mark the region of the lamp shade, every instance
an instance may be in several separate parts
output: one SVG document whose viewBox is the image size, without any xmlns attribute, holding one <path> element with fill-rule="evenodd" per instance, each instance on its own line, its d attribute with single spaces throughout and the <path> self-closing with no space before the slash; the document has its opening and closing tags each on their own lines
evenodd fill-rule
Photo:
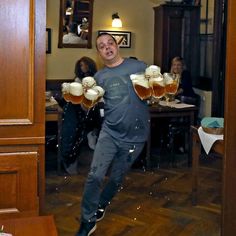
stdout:
<svg viewBox="0 0 236 236">
<path fill-rule="evenodd" d="M 119 17 L 118 13 L 114 13 L 112 16 L 112 27 L 122 27 L 122 22 L 120 18 Z"/>
</svg>

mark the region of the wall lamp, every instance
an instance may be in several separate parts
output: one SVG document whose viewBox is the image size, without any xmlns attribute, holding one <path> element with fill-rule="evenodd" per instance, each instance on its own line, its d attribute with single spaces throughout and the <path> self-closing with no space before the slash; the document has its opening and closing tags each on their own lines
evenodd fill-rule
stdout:
<svg viewBox="0 0 236 236">
<path fill-rule="evenodd" d="M 112 27 L 122 27 L 122 22 L 117 12 L 113 14 L 112 15 Z"/>
</svg>

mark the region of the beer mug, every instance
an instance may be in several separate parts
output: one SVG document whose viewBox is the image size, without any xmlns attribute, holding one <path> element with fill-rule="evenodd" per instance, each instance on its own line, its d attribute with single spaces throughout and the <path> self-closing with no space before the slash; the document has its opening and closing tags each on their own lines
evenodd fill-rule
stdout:
<svg viewBox="0 0 236 236">
<path fill-rule="evenodd" d="M 152 89 L 152 95 L 154 98 L 158 98 L 158 99 L 162 98 L 165 94 L 165 82 L 163 77 L 160 73 L 157 77 L 150 78 L 149 80 L 149 84 Z"/>
<path fill-rule="evenodd" d="M 142 101 L 143 100 L 148 99 L 151 95 L 151 88 L 149 87 L 149 83 L 148 79 L 146 79 L 144 74 L 132 74 L 130 77 L 132 81 L 133 86 L 136 93 Z"/>
<path fill-rule="evenodd" d="M 70 83 L 63 83 L 61 87 L 62 95 L 64 99 L 68 102 L 72 101 L 71 100 L 70 89 Z"/>
<path fill-rule="evenodd" d="M 89 88 L 86 92 L 85 90 L 84 97 L 84 98 L 82 102 L 82 103 L 84 106 L 85 107 L 88 109 L 92 108 L 97 102 L 99 97 L 99 95 L 98 91 L 97 91 L 92 88 L 90 90 Z"/>
<path fill-rule="evenodd" d="M 105 92 L 103 88 L 99 86 L 94 86 L 92 89 L 98 92 L 98 97 L 97 101 L 99 101 L 103 96 Z"/>
<path fill-rule="evenodd" d="M 81 83 L 76 82 L 72 82 L 71 84 L 70 82 L 69 92 L 70 90 L 70 99 L 71 103 L 76 104 L 80 104 L 82 101 L 84 97 L 83 92 L 83 87 Z"/>
<path fill-rule="evenodd" d="M 167 94 L 171 94 L 172 95 L 176 94 L 177 90 L 178 90 L 179 82 L 179 77 L 177 77 L 170 73 L 164 73 L 163 75 L 165 82 L 165 89 Z"/>
</svg>

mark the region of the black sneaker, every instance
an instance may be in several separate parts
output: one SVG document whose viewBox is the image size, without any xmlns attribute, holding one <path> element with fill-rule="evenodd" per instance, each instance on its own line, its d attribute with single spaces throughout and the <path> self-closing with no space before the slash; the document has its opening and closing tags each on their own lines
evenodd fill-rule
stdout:
<svg viewBox="0 0 236 236">
<path fill-rule="evenodd" d="M 96 222 L 82 222 L 80 226 L 80 228 L 76 235 L 74 236 L 90 236 L 96 229 Z"/>
<path fill-rule="evenodd" d="M 99 207 L 96 213 L 96 219 L 97 217 L 96 222 L 102 221 L 101 220 L 104 218 L 106 209 L 105 208 Z"/>
</svg>

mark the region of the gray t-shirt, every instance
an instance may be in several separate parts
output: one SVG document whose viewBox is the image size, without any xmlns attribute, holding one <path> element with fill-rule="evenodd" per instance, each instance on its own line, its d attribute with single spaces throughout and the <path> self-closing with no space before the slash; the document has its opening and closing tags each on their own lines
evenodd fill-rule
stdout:
<svg viewBox="0 0 236 236">
<path fill-rule="evenodd" d="M 150 120 L 148 107 L 146 102 L 141 100 L 136 94 L 133 87 L 130 75 L 135 73 L 144 72 L 146 67 L 147 67 L 145 63 L 134 59 L 125 58 L 123 62 L 119 65 L 115 67 L 110 68 L 106 67 L 98 72 L 94 76 L 96 80 L 98 85 L 102 87 L 105 91 L 104 97 L 104 121 L 102 129 L 104 130 L 116 139 L 128 142 L 146 142 L 149 132 L 149 126 Z"/>
</svg>

